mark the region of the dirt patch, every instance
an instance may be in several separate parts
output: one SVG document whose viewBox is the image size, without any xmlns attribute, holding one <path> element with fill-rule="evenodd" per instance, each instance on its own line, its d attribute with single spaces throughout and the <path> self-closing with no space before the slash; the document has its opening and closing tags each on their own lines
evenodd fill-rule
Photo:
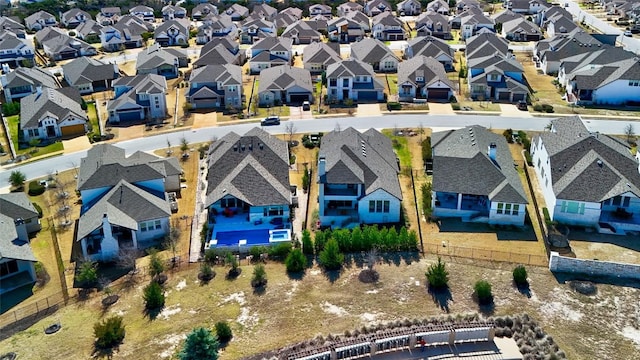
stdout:
<svg viewBox="0 0 640 360">
<path fill-rule="evenodd" d="M 178 306 L 181 304 L 177 304 L 172 306 L 166 307 L 162 310 L 158 316 L 159 319 L 168 320 L 172 316 L 181 312 L 183 310 Z M 168 293 L 167 296 L 169 295 Z"/>
<path fill-rule="evenodd" d="M 217 112 L 211 112 L 209 113 L 191 113 L 190 117 L 193 119 L 193 124 L 192 128 L 194 129 L 208 127 L 217 126 Z"/>
</svg>

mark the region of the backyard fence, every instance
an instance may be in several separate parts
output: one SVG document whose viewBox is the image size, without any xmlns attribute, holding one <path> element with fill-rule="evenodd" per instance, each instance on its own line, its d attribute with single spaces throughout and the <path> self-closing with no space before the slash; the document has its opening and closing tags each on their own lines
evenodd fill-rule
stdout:
<svg viewBox="0 0 640 360">
<path fill-rule="evenodd" d="M 439 255 L 483 260 L 527 265 L 538 266 L 547 266 L 548 262 L 546 257 L 542 255 L 509 252 L 486 249 L 460 247 L 456 246 L 446 246 L 435 244 L 424 244 L 425 253 L 429 253 Z"/>
</svg>

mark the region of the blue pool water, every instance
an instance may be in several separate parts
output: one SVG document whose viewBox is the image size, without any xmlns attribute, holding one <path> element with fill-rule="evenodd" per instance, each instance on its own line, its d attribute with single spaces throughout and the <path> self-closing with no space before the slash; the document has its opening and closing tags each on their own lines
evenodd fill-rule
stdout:
<svg viewBox="0 0 640 360">
<path fill-rule="evenodd" d="M 247 240 L 247 246 L 269 245 L 269 229 L 258 229 L 256 230 L 250 230 L 228 231 L 218 232 L 214 234 L 214 239 L 217 239 L 217 246 L 238 246 L 239 240 Z"/>
<path fill-rule="evenodd" d="M 289 236 L 289 231 L 285 230 L 273 230 L 271 236 L 274 241 L 289 240 L 290 234 Z"/>
</svg>

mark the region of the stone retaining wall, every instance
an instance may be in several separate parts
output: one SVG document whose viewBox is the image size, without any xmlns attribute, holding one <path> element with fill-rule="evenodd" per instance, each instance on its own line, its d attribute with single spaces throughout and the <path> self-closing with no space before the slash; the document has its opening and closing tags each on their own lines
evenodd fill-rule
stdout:
<svg viewBox="0 0 640 360">
<path fill-rule="evenodd" d="M 576 273 L 597 276 L 613 277 L 617 278 L 640 279 L 640 265 L 593 260 L 588 260 L 578 259 L 561 256 L 556 252 L 551 252 L 549 263 L 549 269 L 554 272 Z"/>
</svg>

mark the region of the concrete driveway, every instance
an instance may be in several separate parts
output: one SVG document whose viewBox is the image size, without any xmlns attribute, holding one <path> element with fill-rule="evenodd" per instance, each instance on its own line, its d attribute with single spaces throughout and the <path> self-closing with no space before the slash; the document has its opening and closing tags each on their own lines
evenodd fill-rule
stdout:
<svg viewBox="0 0 640 360">
<path fill-rule="evenodd" d="M 72 139 L 67 140 L 63 140 L 64 153 L 67 154 L 91 148 L 91 144 L 89 140 L 88 136 L 79 136 Z"/>
<path fill-rule="evenodd" d="M 499 104 L 501 111 L 501 115 L 503 116 L 516 117 L 527 117 L 529 118 L 534 117 L 527 111 L 523 111 L 518 109 L 516 105 L 510 104 Z"/>
<path fill-rule="evenodd" d="M 373 104 L 358 104 L 358 106 L 355 115 L 357 117 L 377 116 L 381 116 L 380 106 L 377 102 Z"/>
<path fill-rule="evenodd" d="M 303 111 L 301 106 L 291 106 L 289 107 L 290 111 L 290 117 L 289 115 L 290 120 L 298 120 L 309 119 L 313 119 L 313 116 L 311 111 Z"/>
<path fill-rule="evenodd" d="M 430 114 L 439 115 L 453 115 L 455 114 L 450 103 L 443 103 L 429 102 L 428 104 L 429 108 L 429 112 Z"/>
</svg>

